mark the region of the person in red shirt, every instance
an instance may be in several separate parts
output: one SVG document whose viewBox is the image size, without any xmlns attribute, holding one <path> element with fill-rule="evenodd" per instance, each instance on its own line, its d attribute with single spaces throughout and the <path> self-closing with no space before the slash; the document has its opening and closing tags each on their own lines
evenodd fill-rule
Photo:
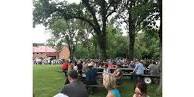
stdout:
<svg viewBox="0 0 194 97">
<path fill-rule="evenodd" d="M 65 60 L 61 66 L 61 68 L 67 78 L 67 76 L 68 64 L 67 60 L 66 62 Z"/>
<path fill-rule="evenodd" d="M 117 65 L 111 63 L 107 63 L 109 68 L 117 68 Z"/>
</svg>

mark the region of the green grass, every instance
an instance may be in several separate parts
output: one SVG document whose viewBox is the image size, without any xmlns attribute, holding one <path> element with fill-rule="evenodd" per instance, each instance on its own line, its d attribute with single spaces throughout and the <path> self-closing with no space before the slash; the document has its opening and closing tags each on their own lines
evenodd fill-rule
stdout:
<svg viewBox="0 0 194 97">
<path fill-rule="evenodd" d="M 53 95 L 57 94 L 63 88 L 64 84 L 64 74 L 62 73 L 59 65 L 34 65 L 33 68 L 33 90 L 35 97 L 53 97 Z M 121 91 L 122 97 L 132 97 L 132 96 L 134 92 L 134 81 L 129 80 L 125 80 L 124 82 L 119 89 Z M 159 85 L 152 84 L 150 85 L 148 85 L 148 93 L 150 97 L 162 97 L 161 94 L 162 93 L 157 93 L 156 90 L 158 86 Z M 95 91 L 94 95 L 90 95 L 90 97 L 106 97 L 107 91 L 104 89 L 99 89 Z"/>
</svg>

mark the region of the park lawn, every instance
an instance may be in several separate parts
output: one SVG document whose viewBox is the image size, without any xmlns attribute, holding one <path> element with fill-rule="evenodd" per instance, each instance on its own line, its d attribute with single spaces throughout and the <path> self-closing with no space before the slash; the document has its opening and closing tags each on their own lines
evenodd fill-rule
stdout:
<svg viewBox="0 0 194 97">
<path fill-rule="evenodd" d="M 57 91 L 58 93 L 63 86 L 64 82 L 64 80 L 63 73 L 59 73 L 60 67 L 59 65 L 34 65 L 33 68 L 33 90 L 35 97 L 51 97 L 57 93 Z"/>
<path fill-rule="evenodd" d="M 60 65 L 34 65 L 33 68 L 33 92 L 35 96 L 36 97 L 52 97 L 62 89 L 64 84 L 64 75 L 62 71 L 61 73 Z M 134 81 L 128 80 L 126 82 L 125 80 L 122 86 L 120 87 L 123 87 L 118 89 L 121 90 L 122 96 L 123 97 L 132 97 L 132 96 L 134 92 Z M 148 86 L 148 93 L 150 97 L 162 97 L 161 93 L 157 93 L 156 91 L 157 89 L 157 85 L 153 84 L 149 85 Z M 106 95 L 107 91 L 104 89 L 97 89 L 94 94 L 95 95 L 90 95 L 90 97 L 106 97 Z"/>
</svg>

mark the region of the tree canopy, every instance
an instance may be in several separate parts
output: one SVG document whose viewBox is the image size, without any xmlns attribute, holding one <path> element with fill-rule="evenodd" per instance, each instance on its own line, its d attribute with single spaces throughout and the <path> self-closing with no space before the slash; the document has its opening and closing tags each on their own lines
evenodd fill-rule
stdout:
<svg viewBox="0 0 194 97">
<path fill-rule="evenodd" d="M 67 1 L 43 0 L 34 0 L 33 3 L 34 7 L 33 14 L 33 25 L 42 24 L 49 29 L 51 29 L 54 38 L 49 40 L 51 45 L 55 41 L 57 41 L 59 48 L 63 41 L 64 42 L 67 43 L 69 48 L 72 53 L 71 55 L 76 57 L 82 55 L 80 52 L 91 53 L 89 54 L 85 54 L 89 57 L 101 58 L 104 59 L 114 57 L 126 57 L 130 59 L 137 57 L 143 58 L 146 57 L 152 58 L 153 57 L 158 57 L 158 46 L 161 46 L 161 25 L 156 25 L 156 21 L 160 21 L 161 17 L 161 0 L 81 0 L 80 4 L 70 3 L 70 5 Z M 127 30 L 128 36 L 122 36 L 123 29 L 119 28 L 124 25 L 125 30 Z M 158 33 L 158 38 L 156 34 L 152 35 L 151 32 Z M 82 57 L 86 57 L 83 53 Z M 142 31 L 142 33 L 138 32 Z"/>
</svg>

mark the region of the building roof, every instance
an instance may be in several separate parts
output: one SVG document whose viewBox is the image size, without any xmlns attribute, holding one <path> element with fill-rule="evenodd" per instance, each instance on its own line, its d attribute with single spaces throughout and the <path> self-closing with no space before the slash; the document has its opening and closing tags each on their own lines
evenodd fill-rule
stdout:
<svg viewBox="0 0 194 97">
<path fill-rule="evenodd" d="M 33 52 L 58 52 L 56 50 L 48 46 L 40 46 L 36 47 L 33 47 Z"/>
</svg>

